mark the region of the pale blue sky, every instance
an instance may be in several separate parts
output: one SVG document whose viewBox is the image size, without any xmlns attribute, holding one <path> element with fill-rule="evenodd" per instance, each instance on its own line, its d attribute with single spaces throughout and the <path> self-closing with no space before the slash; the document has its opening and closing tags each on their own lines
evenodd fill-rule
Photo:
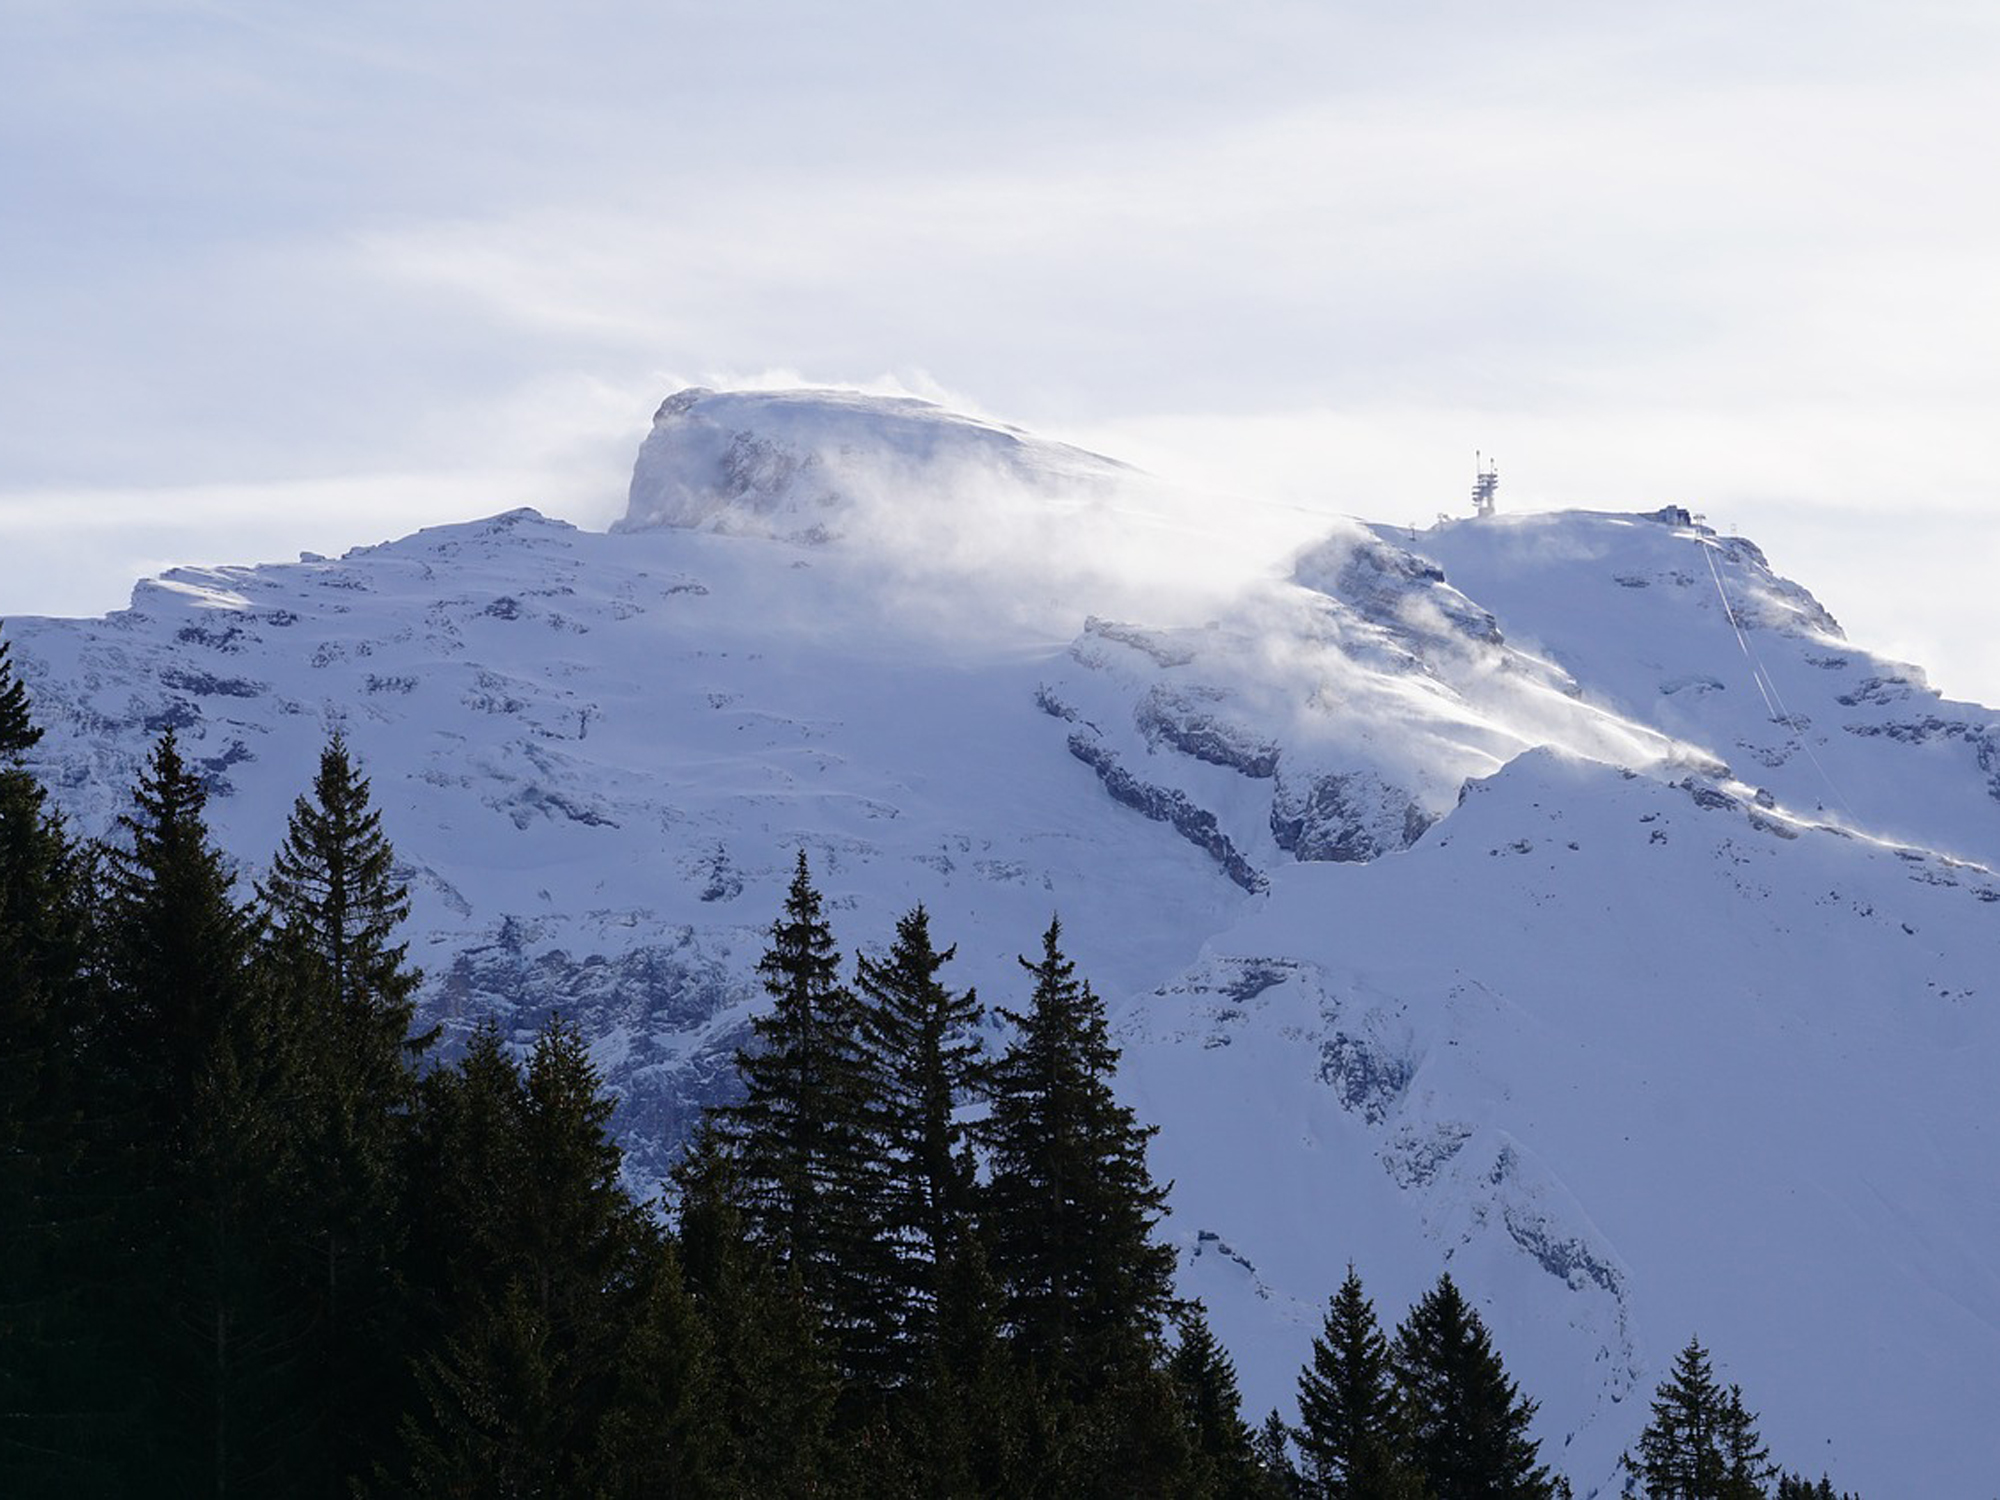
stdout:
<svg viewBox="0 0 2000 1500">
<path fill-rule="evenodd" d="M 114 607 L 138 569 L 326 550 L 525 502 L 591 525 L 610 519 L 654 403 L 676 384 L 788 372 L 807 382 L 896 381 L 1177 475 L 1396 522 L 1461 508 L 1475 446 L 1501 457 L 1503 505 L 1631 508 L 1681 500 L 1754 537 L 1868 643 L 1915 656 L 1947 690 L 1999 703 L 2000 473 L 1988 434 L 2000 402 L 2000 210 L 1989 159 L 2000 125 L 2000 10 L 1980 3 L 1562 4 L 1117 3 L 1019 5 L 351 3 L 0 0 L 0 613 Z"/>
</svg>

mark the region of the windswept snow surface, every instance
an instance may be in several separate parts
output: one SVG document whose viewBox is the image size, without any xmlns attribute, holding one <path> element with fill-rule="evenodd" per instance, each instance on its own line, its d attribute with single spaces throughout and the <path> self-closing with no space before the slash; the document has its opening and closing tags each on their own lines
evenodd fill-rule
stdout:
<svg viewBox="0 0 2000 1500">
<path fill-rule="evenodd" d="M 333 726 L 360 754 L 411 884 L 426 1007 L 453 1038 L 489 1015 L 522 1039 L 555 1007 L 583 1023 L 614 1087 L 634 1182 L 655 1183 L 702 1104 L 723 1096 L 758 995 L 752 969 L 801 846 L 848 946 L 877 945 L 919 900 L 988 1002 L 1019 1003 L 1018 966 L 1054 910 L 1121 1030 L 1125 1095 L 1151 1121 L 1185 1275 L 1237 1358 L 1252 1415 L 1289 1402 L 1298 1366 L 1350 1259 L 1389 1325 L 1447 1267 L 1482 1310 L 1538 1414 L 1545 1456 L 1586 1494 L 1611 1493 L 1656 1381 L 1692 1333 L 1745 1390 L 1779 1461 L 1871 1495 L 1983 1496 L 2000 1470 L 2000 1147 L 1992 1121 L 2000 832 L 2000 728 L 1988 709 L 1940 700 L 1914 668 L 1871 657 L 1753 547 L 1671 513 L 1502 516 L 1421 530 L 1347 525 L 1255 574 L 1236 565 L 1255 526 L 1236 524 L 1190 569 L 1186 510 L 1167 488 L 1110 461 L 920 403 L 834 394 L 685 392 L 666 401 L 639 458 L 627 521 L 601 536 L 519 511 L 299 564 L 171 572 L 103 621 L 14 620 L 9 632 L 48 729 L 38 764 L 83 830 L 106 831 L 162 726 L 210 775 L 217 831 L 255 874 Z"/>
<path fill-rule="evenodd" d="M 730 393 L 694 388 L 664 400 L 635 465 L 626 514 L 613 530 L 680 527 L 820 543 L 887 521 L 901 529 L 920 522 L 927 511 L 961 509 L 1001 489 L 1023 495 L 1045 509 L 1058 495 L 1080 500 L 1101 496 L 1140 476 L 1114 461 L 997 424 L 957 415 L 926 401 L 821 391 Z"/>
</svg>

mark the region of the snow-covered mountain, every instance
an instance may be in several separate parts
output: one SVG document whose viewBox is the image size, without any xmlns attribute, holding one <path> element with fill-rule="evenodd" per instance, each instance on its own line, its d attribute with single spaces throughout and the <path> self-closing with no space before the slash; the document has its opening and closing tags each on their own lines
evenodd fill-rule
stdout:
<svg viewBox="0 0 2000 1500">
<path fill-rule="evenodd" d="M 920 403 L 827 393 L 687 393 L 666 401 L 639 456 L 626 520 L 600 535 L 520 511 L 295 564 L 169 572 L 102 621 L 11 620 L 8 632 L 48 730 L 40 767 L 86 832 L 107 830 L 162 725 L 209 772 L 218 834 L 252 866 L 271 851 L 328 729 L 341 725 L 369 772 L 412 888 L 428 1010 L 457 1032 L 492 1014 L 523 1034 L 558 1007 L 595 1036 L 637 1180 L 657 1178 L 699 1107 L 730 1087 L 730 1058 L 759 999 L 751 971 L 801 845 L 849 946 L 877 944 L 918 900 L 988 1001 L 1019 1000 L 1018 955 L 1060 910 L 1071 951 L 1111 1004 L 1126 1050 L 1120 1086 L 1160 1133 L 1153 1167 L 1175 1183 L 1167 1226 L 1258 1411 L 1282 1401 L 1350 1259 L 1392 1324 L 1447 1264 L 1490 1322 L 1510 1369 L 1539 1400 L 1544 1455 L 1588 1493 L 1605 1491 L 1674 1352 L 1698 1333 L 1758 1409 L 1775 1458 L 1870 1495 L 1984 1496 L 2000 1473 L 2000 1148 L 1990 1080 L 2000 1072 L 2000 724 L 1992 710 L 1940 700 L 1915 669 L 1870 656 L 1746 540 L 1716 536 L 1680 511 L 1501 516 L 1410 530 L 1345 523 L 1253 577 L 1188 562 L 1186 510 L 1158 483 L 1111 461 Z M 1201 546 L 1218 559 L 1265 535 L 1244 511 Z"/>
</svg>

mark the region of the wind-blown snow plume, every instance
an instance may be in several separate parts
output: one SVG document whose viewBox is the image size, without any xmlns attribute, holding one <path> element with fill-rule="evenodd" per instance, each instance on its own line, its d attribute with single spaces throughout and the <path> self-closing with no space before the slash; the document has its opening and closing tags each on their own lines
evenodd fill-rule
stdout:
<svg viewBox="0 0 2000 1500">
<path fill-rule="evenodd" d="M 715 392 L 693 387 L 663 401 L 635 465 L 626 515 L 612 528 L 623 533 L 666 527 L 789 540 L 863 565 L 900 608 L 922 615 L 933 628 L 962 629 L 983 618 L 1070 635 L 1088 610 L 1136 613 L 1165 624 L 1197 619 L 1230 596 L 1244 579 L 1274 567 L 1273 536 L 1296 532 L 1296 517 L 1274 520 L 1259 509 L 1192 492 L 1107 458 L 913 398 L 824 391 Z"/>
</svg>

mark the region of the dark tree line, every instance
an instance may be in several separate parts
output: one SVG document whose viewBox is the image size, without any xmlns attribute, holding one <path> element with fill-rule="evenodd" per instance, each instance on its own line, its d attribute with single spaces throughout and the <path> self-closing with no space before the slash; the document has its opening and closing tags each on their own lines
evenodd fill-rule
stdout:
<svg viewBox="0 0 2000 1500">
<path fill-rule="evenodd" d="M 1486 1327 L 1447 1273 L 1419 1301 L 1391 1338 L 1384 1333 L 1352 1265 L 1330 1305 L 1298 1384 L 1299 1426 L 1289 1428 L 1274 1411 L 1254 1444 L 1265 1474 L 1276 1477 L 1279 1493 L 1318 1500 L 1551 1500 L 1571 1494 L 1569 1483 L 1541 1464 L 1528 1428 L 1537 1407 L 1505 1373 Z M 1706 1349 L 1692 1339 L 1656 1392 L 1648 1425 L 1623 1463 L 1629 1477 L 1626 1493 L 1650 1500 L 1860 1500 L 1772 1464 L 1739 1387 L 1716 1382 Z"/>
<path fill-rule="evenodd" d="M 1231 1494 L 1249 1459 L 1227 1358 L 1171 1294 L 1172 1253 L 1152 1237 L 1164 1196 L 1146 1174 L 1144 1130 L 1114 1098 L 1103 1008 L 1049 933 L 1024 973 L 1013 1043 L 989 1056 L 977 997 L 951 986 L 922 908 L 905 915 L 883 955 L 841 960 L 803 858 L 760 969 L 774 1002 L 740 1060 L 745 1098 L 713 1116 L 664 1210 L 633 1201 L 607 1128 L 611 1105 L 580 1034 L 553 1021 L 523 1057 L 487 1028 L 447 1067 L 413 1027 L 417 976 L 396 933 L 408 904 L 366 782 L 336 737 L 260 883 L 246 890 L 208 832 L 203 779 L 163 734 L 111 839 L 92 846 L 70 836 L 25 764 L 39 737 L 20 686 L 0 651 L 0 1492 L 12 1495 L 324 1495 Z"/>
<path fill-rule="evenodd" d="M 792 1306 L 811 1346 L 788 1363 L 824 1387 L 815 1402 L 799 1378 L 781 1400 L 755 1399 L 759 1369 L 728 1348 L 725 1375 L 747 1397 L 731 1403 L 734 1447 L 759 1462 L 823 1454 L 829 1482 L 878 1494 L 1061 1495 L 1230 1494 L 1199 1475 L 1249 1463 L 1247 1433 L 1202 1422 L 1193 1365 L 1172 1363 L 1173 1253 L 1151 1234 L 1165 1199 L 1144 1165 L 1149 1134 L 1111 1092 L 1115 1059 L 1100 1002 L 1063 953 L 1052 921 L 1037 960 L 1022 959 L 1029 994 L 1003 1051 L 987 1056 L 978 997 L 944 980 L 953 950 L 936 946 L 922 906 L 903 916 L 883 957 L 859 957 L 850 984 L 802 854 L 760 970 L 773 1002 L 738 1061 L 746 1092 L 741 1103 L 717 1111 L 681 1169 L 678 1227 L 697 1277 L 696 1300 L 741 1327 L 746 1286 L 756 1306 Z M 769 1492 L 806 1492 L 797 1469 L 762 1475 Z M 1216 1349 L 1203 1379 L 1234 1381 Z"/>
<path fill-rule="evenodd" d="M 39 735 L 2 650 L 0 656 L 0 1068 L 0 1165 L 8 1303 L 0 1319 L 0 1488 L 11 1494 L 345 1493 L 344 1472 L 385 1456 L 407 1362 L 402 1159 L 425 1039 L 410 1036 L 416 981 L 392 935 L 405 907 L 366 788 L 337 737 L 326 749 L 312 794 L 295 807 L 267 889 L 247 900 L 204 825 L 206 790 L 168 732 L 159 742 L 111 841 L 90 847 L 71 838 L 23 764 Z"/>
<path fill-rule="evenodd" d="M 743 1099 L 711 1113 L 664 1204 L 642 1205 L 623 1186 L 604 1085 L 576 1028 L 553 1019 L 523 1055 L 489 1025 L 447 1066 L 414 1024 L 417 975 L 396 932 L 409 907 L 366 782 L 336 735 L 262 880 L 246 894 L 206 828 L 203 779 L 163 734 L 110 841 L 72 838 L 25 764 L 41 735 L 0 644 L 0 1494 L 10 1496 L 1111 1497 L 1547 1497 L 1561 1492 L 1526 1433 L 1534 1408 L 1505 1375 L 1482 1322 L 1445 1277 L 1389 1340 L 1350 1268 L 1300 1380 L 1300 1426 L 1244 1424 L 1234 1368 L 1198 1306 L 1173 1295 L 1174 1254 L 1154 1236 L 1167 1196 L 1145 1164 L 1150 1130 L 1117 1101 L 1106 1013 L 1050 924 L 998 1029 L 973 991 L 954 987 L 922 906 L 901 917 L 882 955 L 843 960 L 803 854 L 758 969 L 772 1000 L 738 1059 Z M 1720 1392 L 1691 1344 L 1630 1464 L 1652 1497 L 1763 1495 L 1772 1474 L 1737 1391 Z M 1787 1475 L 1780 1500 L 1853 1500 Z"/>
</svg>

